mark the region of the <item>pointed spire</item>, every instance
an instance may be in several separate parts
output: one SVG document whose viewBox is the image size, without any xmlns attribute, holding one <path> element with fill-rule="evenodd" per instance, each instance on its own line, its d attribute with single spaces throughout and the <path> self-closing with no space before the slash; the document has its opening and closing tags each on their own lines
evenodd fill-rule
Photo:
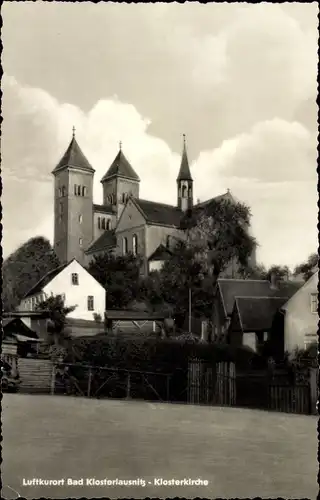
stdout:
<svg viewBox="0 0 320 500">
<path fill-rule="evenodd" d="M 178 176 L 177 181 L 183 180 L 187 180 L 192 181 L 192 178 L 189 165 L 186 146 L 186 136 L 187 135 L 183 134 L 183 149 L 180 168 Z"/>
<path fill-rule="evenodd" d="M 66 151 L 61 159 L 53 171 L 54 174 L 59 171 L 63 169 L 68 167 L 72 168 L 72 167 L 92 173 L 95 172 L 89 162 L 80 148 L 75 138 L 75 126 L 72 129 L 72 138 L 70 143 Z"/>
</svg>

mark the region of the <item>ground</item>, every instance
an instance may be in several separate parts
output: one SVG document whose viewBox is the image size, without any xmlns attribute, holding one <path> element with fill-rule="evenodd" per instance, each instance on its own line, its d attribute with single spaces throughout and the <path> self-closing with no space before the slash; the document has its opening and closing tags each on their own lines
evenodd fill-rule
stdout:
<svg viewBox="0 0 320 500">
<path fill-rule="evenodd" d="M 2 470 L 3 498 L 17 498 L 17 493 L 26 498 L 77 498 L 84 497 L 135 498 L 156 497 L 215 498 L 250 497 L 316 498 L 318 493 L 317 480 L 318 467 L 317 456 L 317 417 L 302 416 L 232 408 L 192 406 L 131 401 L 97 400 L 70 397 L 4 394 L 2 405 L 3 443 L 3 459 Z M 70 486 L 23 486 L 23 479 L 47 479 L 74 478 L 145 479 L 146 487 Z M 157 486 L 152 483 L 154 478 L 172 479 L 199 478 L 210 481 L 208 486 Z"/>
</svg>

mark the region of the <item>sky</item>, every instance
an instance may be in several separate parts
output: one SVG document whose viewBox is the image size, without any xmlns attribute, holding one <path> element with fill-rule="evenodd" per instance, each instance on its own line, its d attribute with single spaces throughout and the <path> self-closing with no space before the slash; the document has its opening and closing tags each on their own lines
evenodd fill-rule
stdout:
<svg viewBox="0 0 320 500">
<path fill-rule="evenodd" d="M 31 237 L 42 235 L 53 241 L 53 180 L 51 172 L 69 144 L 75 125 L 77 141 L 96 171 L 94 189 L 95 203 L 102 202 L 101 178 L 117 154 L 120 140 L 125 154 L 141 179 L 140 196 L 155 201 L 176 204 L 176 181 L 182 148 L 182 134 L 186 134 L 188 151 L 194 183 L 195 198 L 202 201 L 230 190 L 237 199 L 249 205 L 252 213 L 252 231 L 258 242 L 258 261 L 268 266 L 275 264 L 293 267 L 317 250 L 317 71 L 317 3 L 230 3 L 140 4 L 44 2 L 5 2 L 2 7 L 3 79 L 2 169 L 3 189 L 3 251 L 5 257 Z"/>
</svg>

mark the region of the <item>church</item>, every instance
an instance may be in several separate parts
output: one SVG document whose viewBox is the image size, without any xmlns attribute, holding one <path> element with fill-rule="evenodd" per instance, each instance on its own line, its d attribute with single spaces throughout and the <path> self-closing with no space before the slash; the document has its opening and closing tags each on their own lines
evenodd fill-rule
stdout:
<svg viewBox="0 0 320 500">
<path fill-rule="evenodd" d="M 125 156 L 120 142 L 119 150 L 113 162 L 101 180 L 103 195 L 103 205 L 95 204 L 93 198 L 93 183 L 95 171 L 79 147 L 73 130 L 72 139 L 64 155 L 52 172 L 54 179 L 54 249 L 62 264 L 70 261 L 74 258 L 83 265 L 87 265 L 94 256 L 108 252 L 124 255 L 130 252 L 141 257 L 143 262 L 141 273 L 146 276 L 150 271 L 160 269 L 164 261 L 170 257 L 170 249 L 177 238 L 183 238 L 182 222 L 187 211 L 200 212 L 213 200 L 218 198 L 233 199 L 230 192 L 202 203 L 193 204 L 193 181 L 190 170 L 186 146 L 185 135 L 183 139 L 183 148 L 180 167 L 177 177 L 177 201 L 175 206 L 141 199 L 139 195 L 140 179 L 132 166 Z"/>
</svg>

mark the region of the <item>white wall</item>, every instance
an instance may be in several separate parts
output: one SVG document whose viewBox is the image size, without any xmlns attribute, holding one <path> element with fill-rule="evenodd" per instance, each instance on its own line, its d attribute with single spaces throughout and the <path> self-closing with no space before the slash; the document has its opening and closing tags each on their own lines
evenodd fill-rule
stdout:
<svg viewBox="0 0 320 500">
<path fill-rule="evenodd" d="M 319 319 L 318 314 L 311 311 L 311 293 L 317 293 L 318 279 L 318 273 L 315 273 L 308 281 L 287 303 L 284 308 L 286 311 L 285 315 L 284 334 L 284 349 L 291 352 L 297 347 L 301 349 L 305 349 L 305 342 L 307 339 L 317 341 L 317 332 Z"/>
<path fill-rule="evenodd" d="M 64 269 L 48 284 L 44 287 L 43 292 L 47 298 L 51 296 L 61 295 L 65 295 L 65 305 L 70 306 L 77 305 L 76 309 L 67 316 L 78 319 L 93 320 L 93 313 L 100 314 L 103 319 L 104 315 L 106 290 L 76 261 L 73 261 Z M 88 311 L 88 296 L 94 296 L 94 311 Z M 73 285 L 71 276 L 73 272 L 78 274 L 79 285 Z M 33 310 L 25 306 L 25 300 L 19 309 L 22 310 Z"/>
</svg>

